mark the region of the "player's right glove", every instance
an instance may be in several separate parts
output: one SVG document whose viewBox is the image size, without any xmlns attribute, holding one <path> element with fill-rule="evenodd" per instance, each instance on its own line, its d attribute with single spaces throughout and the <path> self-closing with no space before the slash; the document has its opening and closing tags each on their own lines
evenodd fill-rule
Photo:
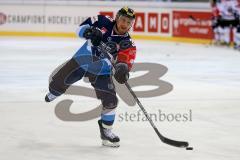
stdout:
<svg viewBox="0 0 240 160">
<path fill-rule="evenodd" d="M 87 28 L 84 33 L 83 36 L 84 38 L 89 39 L 90 39 L 92 44 L 94 45 L 92 46 L 98 46 L 102 40 L 103 36 L 101 30 L 95 27 L 89 27 L 91 28 Z"/>
<path fill-rule="evenodd" d="M 118 63 L 115 65 L 115 72 L 114 76 L 118 83 L 122 84 L 126 82 L 129 78 L 129 74 L 128 65 L 125 63 L 120 63 L 122 62 Z"/>
</svg>

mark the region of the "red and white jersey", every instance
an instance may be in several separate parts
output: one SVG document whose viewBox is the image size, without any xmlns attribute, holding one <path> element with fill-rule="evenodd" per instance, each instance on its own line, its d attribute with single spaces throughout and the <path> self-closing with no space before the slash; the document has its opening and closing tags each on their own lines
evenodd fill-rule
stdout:
<svg viewBox="0 0 240 160">
<path fill-rule="evenodd" d="M 218 4 L 219 14 L 221 15 L 222 19 L 227 20 L 233 20 L 235 19 L 234 12 L 236 7 L 237 1 L 238 0 L 222 0 L 221 3 Z"/>
<path fill-rule="evenodd" d="M 234 10 L 237 15 L 240 16 L 240 0 L 237 0 L 235 6 Z"/>
<path fill-rule="evenodd" d="M 212 14 L 214 18 L 218 17 L 220 14 L 219 10 L 217 5 L 216 5 L 212 7 Z"/>
</svg>

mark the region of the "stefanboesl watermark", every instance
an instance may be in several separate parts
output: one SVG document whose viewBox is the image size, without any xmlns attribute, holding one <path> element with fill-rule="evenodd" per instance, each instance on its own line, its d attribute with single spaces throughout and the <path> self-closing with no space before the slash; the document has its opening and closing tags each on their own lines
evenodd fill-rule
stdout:
<svg viewBox="0 0 240 160">
<path fill-rule="evenodd" d="M 153 121 L 158 122 L 192 122 L 193 120 L 193 114 L 191 109 L 186 112 L 180 113 L 171 113 L 163 112 L 160 108 L 157 112 L 153 113 L 148 113 L 148 114 Z M 141 110 L 139 110 L 135 113 L 129 113 L 127 112 L 123 113 L 119 113 L 118 116 L 118 122 L 139 122 L 148 121 L 147 119 Z"/>
<path fill-rule="evenodd" d="M 168 68 L 160 64 L 152 63 L 135 63 L 134 67 L 131 72 L 146 71 L 145 74 L 129 79 L 129 83 L 131 87 L 146 86 L 150 85 L 151 86 L 158 86 L 154 89 L 135 91 L 136 95 L 140 98 L 157 97 L 168 93 L 172 91 L 173 85 L 168 82 L 159 79 L 167 72 Z M 73 113 L 70 111 L 71 105 L 75 102 L 69 99 L 65 99 L 57 103 L 55 110 L 55 114 L 60 120 L 67 121 L 86 121 L 91 120 L 97 118 L 101 115 L 102 109 L 102 105 L 100 104 L 95 107 L 95 108 L 85 112 L 79 113 Z M 192 122 L 193 118 L 192 117 L 192 110 L 190 109 L 182 113 L 170 113 L 164 112 L 159 108 L 155 113 L 148 113 L 149 117 L 155 122 L 159 121 L 170 122 Z M 144 114 L 143 114 L 142 110 L 139 110 L 135 113 L 128 113 L 128 112 L 116 114 L 118 122 L 133 122 L 148 121 Z M 97 98 L 95 94 L 94 89 L 81 86 L 72 85 L 66 92 L 65 94 L 70 95 L 87 96 L 85 97 Z M 136 103 L 132 96 L 129 92 L 124 85 L 122 85 L 115 83 L 116 87 L 116 91 L 119 97 L 129 106 L 135 106 Z M 51 82 L 52 77 L 58 70 L 62 66 L 59 66 L 52 74 L 49 79 Z M 83 79 L 87 83 L 89 83 L 87 79 Z"/>
</svg>

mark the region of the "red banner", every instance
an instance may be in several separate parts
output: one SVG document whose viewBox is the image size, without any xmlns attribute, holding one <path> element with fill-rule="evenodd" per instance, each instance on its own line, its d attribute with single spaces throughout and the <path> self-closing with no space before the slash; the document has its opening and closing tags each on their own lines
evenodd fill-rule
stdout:
<svg viewBox="0 0 240 160">
<path fill-rule="evenodd" d="M 148 13 L 148 32 L 158 32 L 158 13 Z"/>
<path fill-rule="evenodd" d="M 167 13 L 162 13 L 161 16 L 161 32 L 164 33 L 169 33 L 169 20 L 170 22 L 169 18 L 169 14 Z"/>
<path fill-rule="evenodd" d="M 133 27 L 133 31 L 142 32 L 146 31 L 145 30 L 145 13 L 143 12 L 139 13 L 141 12 L 137 13 L 136 14 L 135 22 Z"/>
<path fill-rule="evenodd" d="M 212 39 L 213 35 L 212 29 L 211 26 L 212 22 L 211 21 L 211 12 L 201 12 L 179 11 L 173 11 L 173 36 L 176 37 L 196 38 L 208 39 Z"/>
</svg>

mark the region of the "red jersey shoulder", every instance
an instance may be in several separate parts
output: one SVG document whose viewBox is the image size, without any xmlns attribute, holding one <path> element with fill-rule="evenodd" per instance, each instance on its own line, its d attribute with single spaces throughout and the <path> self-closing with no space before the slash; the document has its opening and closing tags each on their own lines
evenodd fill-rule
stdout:
<svg viewBox="0 0 240 160">
<path fill-rule="evenodd" d="M 122 50 L 121 48 L 118 53 L 117 60 L 118 62 L 122 62 L 128 64 L 129 70 L 131 69 L 133 64 L 136 57 L 136 47 L 134 43 L 131 38 L 128 40 L 124 42 L 126 43 L 122 46 Z"/>
</svg>

